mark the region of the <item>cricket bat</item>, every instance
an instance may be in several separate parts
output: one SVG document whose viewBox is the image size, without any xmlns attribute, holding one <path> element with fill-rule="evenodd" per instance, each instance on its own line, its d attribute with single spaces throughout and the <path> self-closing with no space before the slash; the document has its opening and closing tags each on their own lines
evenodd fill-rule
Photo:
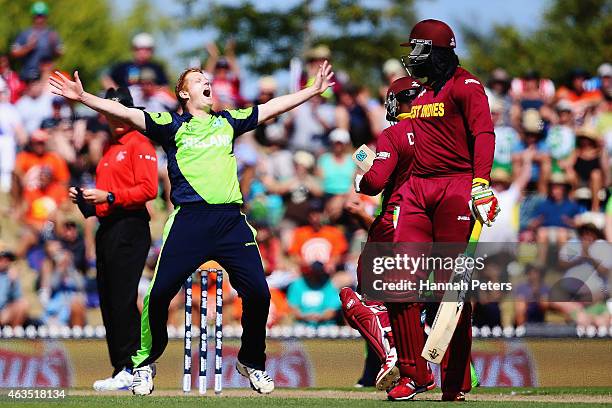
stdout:
<svg viewBox="0 0 612 408">
<path fill-rule="evenodd" d="M 421 356 L 432 363 L 440 364 L 445 354 L 449 344 L 452 338 L 462 312 L 462 311 L 467 290 L 447 290 L 444 294 L 429 334 L 428 338 L 422 351 Z M 473 257 L 476 251 L 477 244 L 482 230 L 482 223 L 477 219 L 470 236 L 467 248 L 464 253 L 464 257 Z M 450 281 L 455 282 L 466 281 L 470 285 L 473 268 L 469 268 L 462 273 L 453 272 Z"/>
<path fill-rule="evenodd" d="M 356 150 L 352 157 L 357 166 L 366 173 L 370 169 L 376 156 L 376 153 L 366 145 L 364 143 Z"/>
</svg>

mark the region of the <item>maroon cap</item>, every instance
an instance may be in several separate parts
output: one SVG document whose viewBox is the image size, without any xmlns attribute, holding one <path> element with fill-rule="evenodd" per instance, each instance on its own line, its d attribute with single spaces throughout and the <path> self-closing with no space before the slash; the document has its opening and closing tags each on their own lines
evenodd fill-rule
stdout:
<svg viewBox="0 0 612 408">
<path fill-rule="evenodd" d="M 456 43 L 454 34 L 451 28 L 445 23 L 439 20 L 431 19 L 427 19 L 422 21 L 421 21 L 414 26 L 410 34 L 409 42 L 402 43 L 399 45 L 407 47 L 412 46 L 413 42 L 426 41 L 432 45 L 437 47 L 454 48 L 456 47 Z"/>
<path fill-rule="evenodd" d="M 396 80 L 392 82 L 388 89 L 387 94 L 387 99 L 391 93 L 397 95 L 404 91 L 417 90 L 421 89 L 421 84 L 415 79 L 410 76 L 406 76 Z"/>
</svg>

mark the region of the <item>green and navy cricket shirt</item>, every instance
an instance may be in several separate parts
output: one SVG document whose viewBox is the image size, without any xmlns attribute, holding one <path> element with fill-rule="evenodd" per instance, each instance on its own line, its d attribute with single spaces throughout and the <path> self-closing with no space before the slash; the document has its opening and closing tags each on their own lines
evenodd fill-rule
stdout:
<svg viewBox="0 0 612 408">
<path fill-rule="evenodd" d="M 180 114 L 168 112 L 157 113 L 145 112 L 146 136 L 160 144 L 166 152 L 168 160 L 168 172 L 171 184 L 171 199 L 174 205 L 203 201 L 209 204 L 239 204 L 243 202 L 237 175 L 237 163 L 233 150 L 235 137 L 256 127 L 258 122 L 258 110 L 256 106 L 250 108 L 218 112 L 214 112 L 203 118 L 194 116 L 189 113 Z"/>
</svg>

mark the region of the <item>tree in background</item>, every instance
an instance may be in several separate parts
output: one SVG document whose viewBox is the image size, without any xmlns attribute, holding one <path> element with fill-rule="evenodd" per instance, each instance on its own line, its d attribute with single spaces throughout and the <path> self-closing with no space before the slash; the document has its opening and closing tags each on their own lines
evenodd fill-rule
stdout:
<svg viewBox="0 0 612 408">
<path fill-rule="evenodd" d="M 58 32 L 64 44 L 65 53 L 57 62 L 57 68 L 71 72 L 78 68 L 82 81 L 93 84 L 102 69 L 116 62 L 130 57 L 130 37 L 140 31 L 149 30 L 153 32 L 173 29 L 168 20 L 157 16 L 149 2 L 145 0 L 137 0 L 130 13 L 122 20 L 113 15 L 111 0 L 82 1 L 78 0 L 56 0 L 48 2 L 50 8 L 49 25 Z M 19 32 L 30 26 L 31 22 L 30 8 L 33 1 L 0 0 L 0 51 L 7 52 Z"/>
<path fill-rule="evenodd" d="M 358 78 L 370 84 L 380 82 L 381 67 L 385 60 L 402 54 L 398 43 L 406 40 L 416 19 L 413 0 L 389 0 L 373 2 L 354 0 L 299 0 L 288 7 L 256 6 L 255 2 L 247 1 L 230 4 L 220 1 L 208 1 L 202 11 L 196 9 L 194 0 L 176 0 L 184 5 L 190 26 L 195 28 L 210 27 L 216 31 L 218 42 L 224 42 L 228 37 L 236 40 L 236 54 L 246 56 L 246 68 L 258 74 L 268 74 L 278 69 L 288 69 L 291 57 L 302 56 L 307 49 L 314 45 L 324 44 L 331 47 L 335 68 L 344 70 L 353 78 Z"/>
<path fill-rule="evenodd" d="M 529 69 L 536 69 L 543 75 L 551 78 L 556 81 L 563 82 L 571 68 L 582 67 L 594 73 L 600 63 L 612 60 L 612 0 L 553 0 L 545 11 L 539 28 L 532 32 L 523 32 L 510 25 L 497 25 L 489 32 L 481 32 L 472 24 L 461 27 L 467 45 L 469 56 L 464 62 L 470 69 L 485 77 L 495 68 L 504 67 L 512 75 L 521 75 Z"/>
</svg>

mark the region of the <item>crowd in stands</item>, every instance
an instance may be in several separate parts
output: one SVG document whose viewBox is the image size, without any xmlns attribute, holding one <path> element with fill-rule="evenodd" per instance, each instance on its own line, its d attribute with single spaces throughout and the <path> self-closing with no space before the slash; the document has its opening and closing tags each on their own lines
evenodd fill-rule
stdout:
<svg viewBox="0 0 612 408">
<path fill-rule="evenodd" d="M 484 79 L 497 135 L 492 183 L 503 209 L 496 224 L 484 232 L 481 241 L 496 245 L 515 243 L 511 250 L 499 248 L 499 258 L 514 250 L 517 262 L 492 264 L 486 272 L 491 279 L 513 279 L 518 282 L 513 310 L 504 310 L 493 295 L 479 299 L 474 321 L 476 325 L 522 324 L 547 321 L 551 314 L 578 324 L 610 325 L 610 286 L 612 223 L 610 156 L 612 152 L 612 64 L 603 62 L 595 73 L 569 67 L 567 81 L 554 83 L 533 70 L 513 78 L 501 67 Z M 75 68 L 61 65 L 62 39 L 47 24 L 48 8 L 38 5 L 32 9 L 32 25 L 16 37 L 10 50 L 0 50 L 0 185 L 2 220 L 0 235 L 0 325 L 45 324 L 85 325 L 98 304 L 95 283 L 94 217 L 85 222 L 68 198 L 68 186 L 93 187 L 96 166 L 109 136 L 106 118 L 50 94 L 47 83 L 55 68 L 69 73 Z M 270 325 L 297 322 L 311 326 L 341 323 L 339 288 L 356 283 L 356 264 L 366 233 L 352 215 L 365 212 L 374 215 L 380 200 L 355 194 L 352 186 L 356 167 L 350 155 L 361 143 L 375 145 L 377 135 L 387 126 L 383 102 L 388 84 L 407 74 L 399 60 L 391 59 L 381 67 L 382 88 L 373 91 L 368 84 L 341 74 L 335 87 L 279 118 L 267 122 L 236 140 L 235 147 L 245 212 L 258 232 L 257 239 L 272 292 Z M 171 89 L 171 76 L 155 59 L 155 39 L 148 33 L 139 33 L 132 38 L 132 59 L 108 67 L 101 72 L 99 93 L 110 87 L 125 86 L 130 88 L 135 104 L 153 112 L 175 110 L 178 106 Z M 241 91 L 242 73 L 231 41 L 222 54 L 214 43 L 206 46 L 208 57 L 202 68 L 211 76 L 216 110 L 238 108 L 266 102 L 285 91 L 271 75 L 259 78 L 257 96 L 249 101 Z M 158 147 L 160 196 L 148 209 L 163 218 L 172 210 L 164 151 Z M 316 46 L 303 55 L 303 75 L 298 86 L 307 86 L 321 61 L 335 57 L 326 46 Z M 148 260 L 141 287 L 141 299 L 152 275 L 161 242 L 157 235 Z M 239 317 L 239 298 L 229 288 L 225 294 L 229 320 Z M 171 305 L 170 324 L 180 325 L 181 294 Z M 550 268 L 555 268 L 563 279 L 548 279 Z"/>
</svg>

